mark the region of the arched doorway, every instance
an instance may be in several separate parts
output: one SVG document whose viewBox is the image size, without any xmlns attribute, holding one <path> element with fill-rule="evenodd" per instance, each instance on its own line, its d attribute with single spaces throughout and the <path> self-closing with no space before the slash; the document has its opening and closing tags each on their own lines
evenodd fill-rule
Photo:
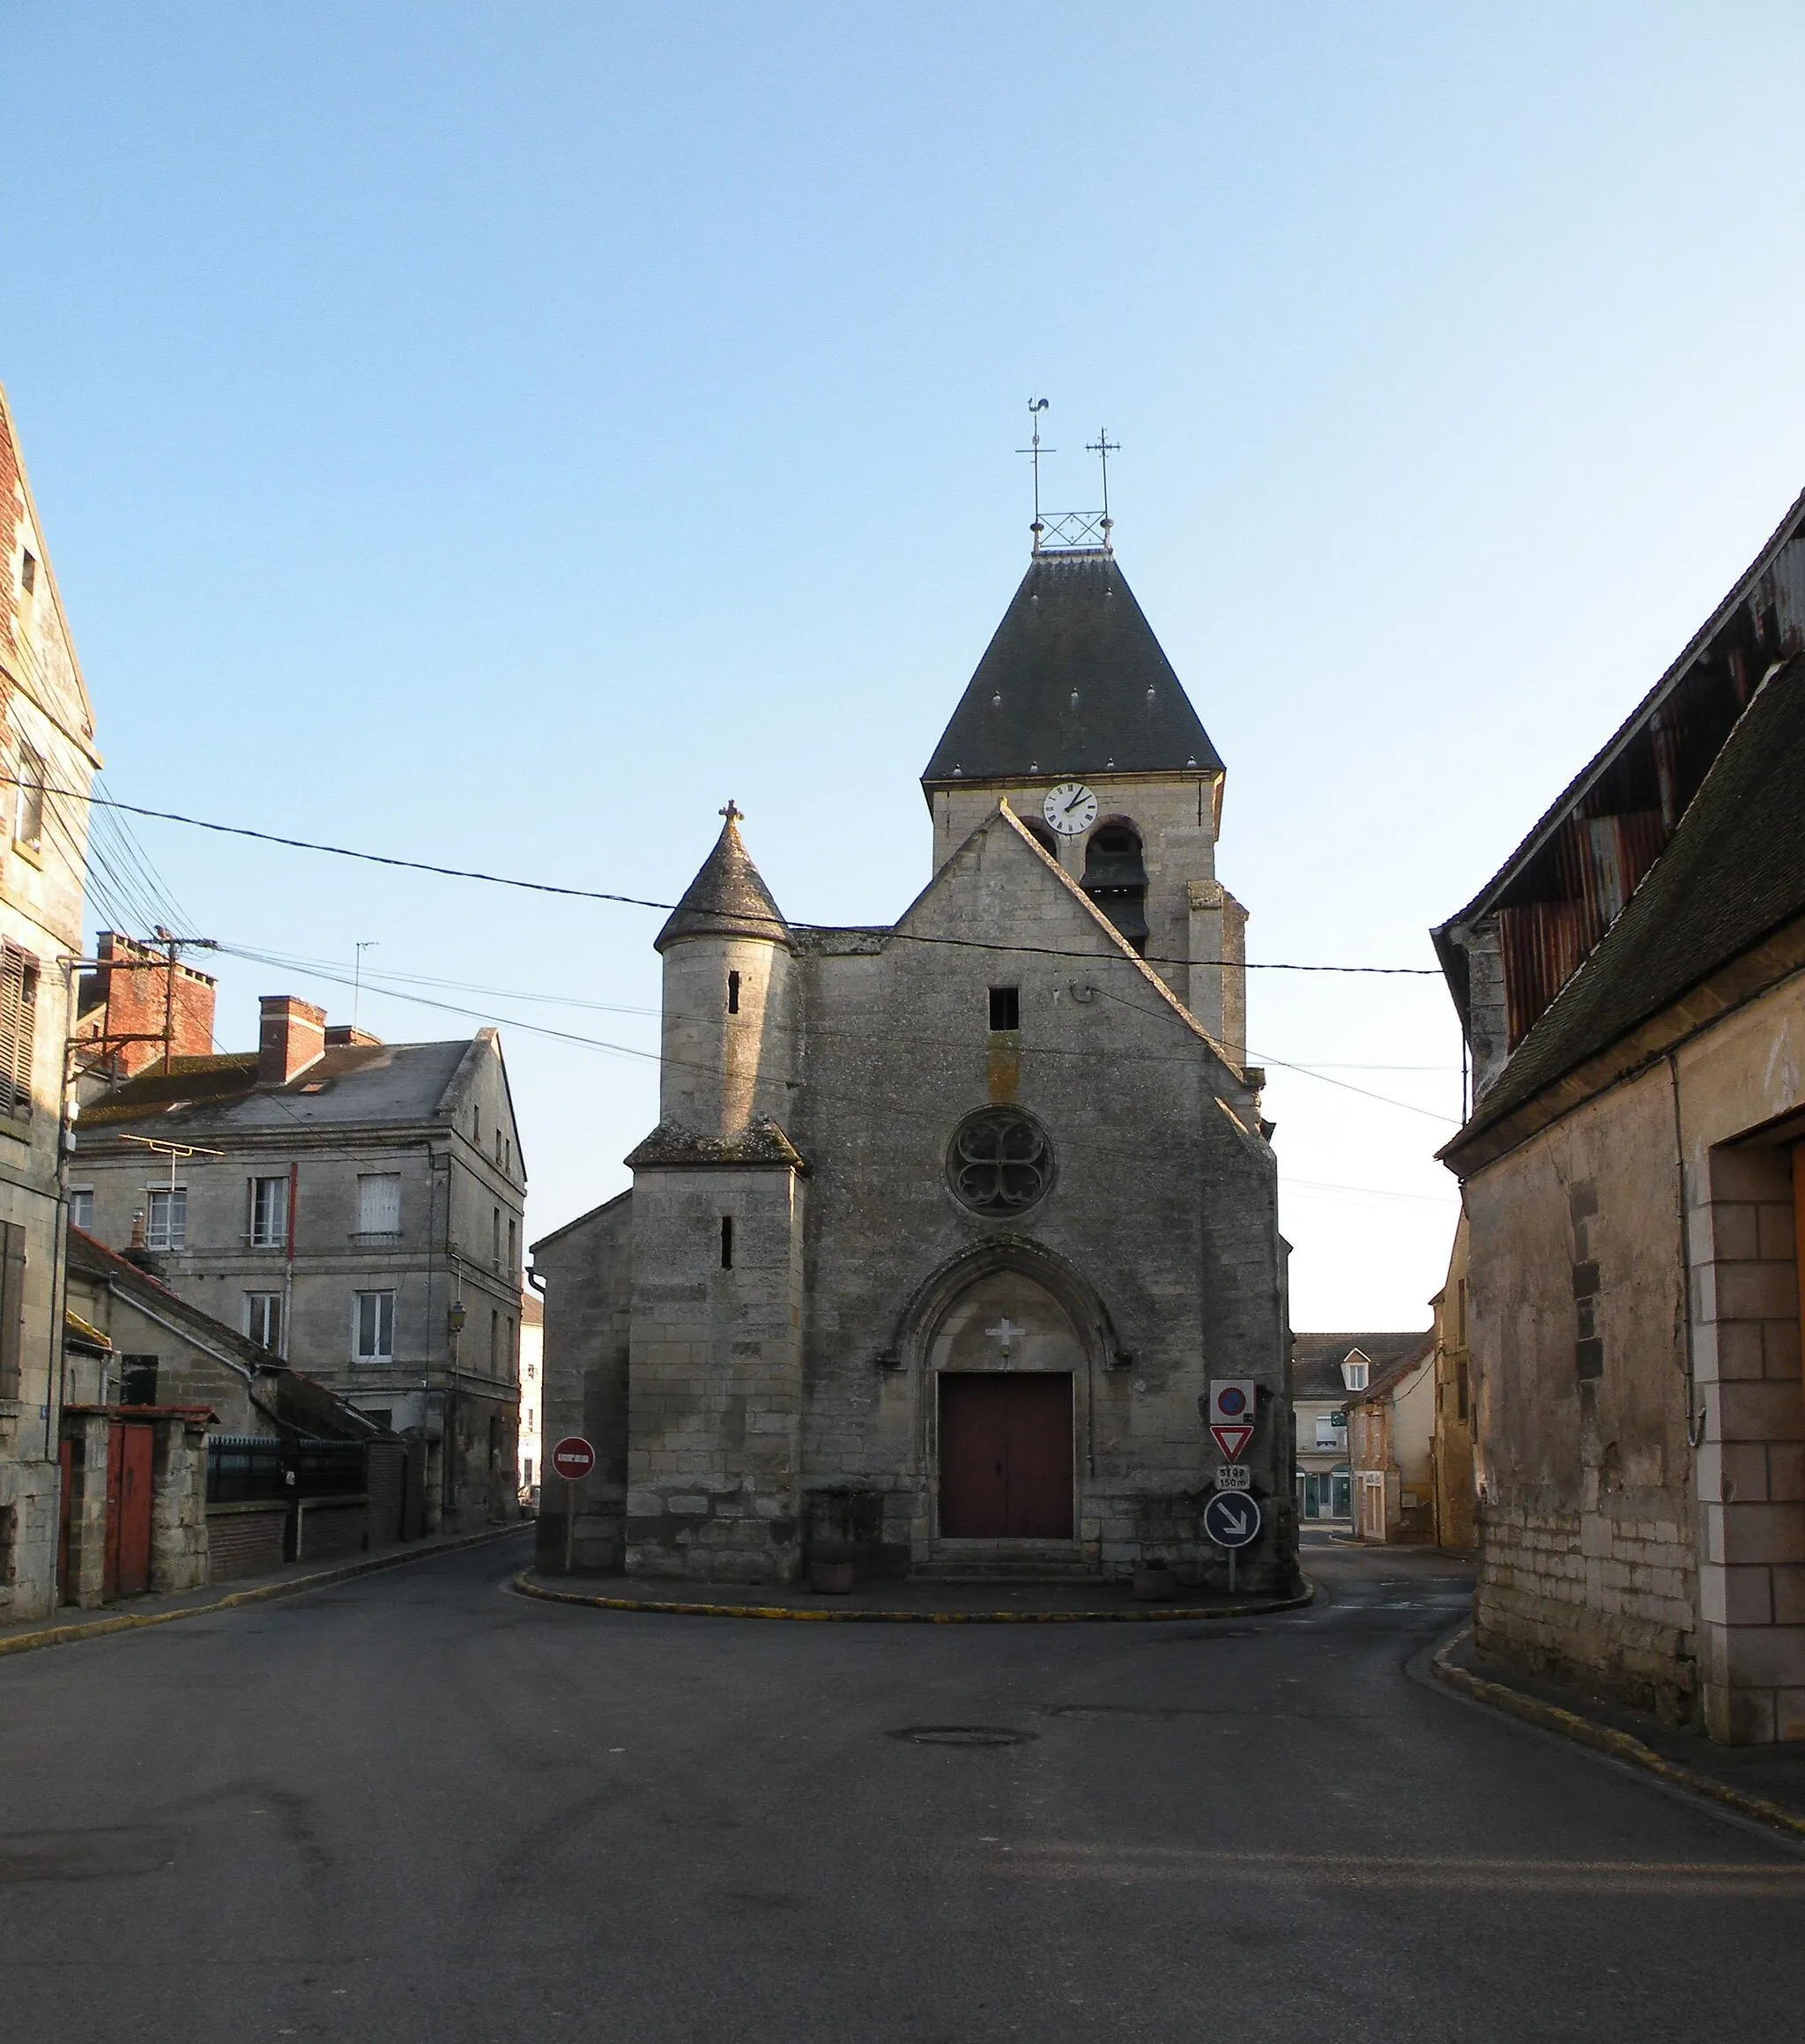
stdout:
<svg viewBox="0 0 1805 2044">
<path fill-rule="evenodd" d="M 933 1387 L 940 1535 L 942 1539 L 1066 1540 L 1073 1539 L 1076 1397 L 1086 1356 L 1085 1346 L 1066 1309 L 1047 1288 L 1020 1268 L 993 1269 L 956 1295 L 940 1319 L 928 1344 L 929 1384 Z"/>
</svg>

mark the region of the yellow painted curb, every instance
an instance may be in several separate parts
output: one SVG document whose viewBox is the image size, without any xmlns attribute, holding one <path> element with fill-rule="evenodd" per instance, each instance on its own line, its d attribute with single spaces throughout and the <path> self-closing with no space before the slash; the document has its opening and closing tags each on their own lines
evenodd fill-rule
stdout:
<svg viewBox="0 0 1805 2044">
<path fill-rule="evenodd" d="M 409 1548 L 308 1575 L 240 1590 L 207 1603 L 154 1612 L 122 1612 L 103 1617 L 69 1623 L 0 1640 L 0 1655 L 26 1652 L 216 1613 L 251 1603 L 307 1591 L 372 1572 L 481 1545 L 524 1529 L 523 1524 L 490 1529 L 425 1548 Z"/>
<path fill-rule="evenodd" d="M 540 1600 L 601 1609 L 690 1617 L 728 1617 L 810 1623 L 1003 1624 L 1047 1624 L 1194 1621 L 1260 1616 L 1301 1608 L 1313 1602 L 1316 1592 L 1311 1583 L 1298 1596 L 1214 1607 L 1060 1611 L 965 1610 L 940 1612 L 848 1608 L 797 1608 L 768 1605 L 709 1603 L 667 1599 L 615 1597 L 553 1589 L 531 1579 L 530 1572 L 522 1571 L 511 1586 L 520 1594 Z"/>
<path fill-rule="evenodd" d="M 1634 1736 L 1454 1665 L 1447 1656 L 1472 1631 L 1468 1625 L 1438 1648 L 1430 1663 L 1438 1680 L 1470 1698 L 1641 1768 L 1666 1780 L 1800 1838 L 1805 1839 L 1805 1816 L 1665 1758 Z"/>
</svg>

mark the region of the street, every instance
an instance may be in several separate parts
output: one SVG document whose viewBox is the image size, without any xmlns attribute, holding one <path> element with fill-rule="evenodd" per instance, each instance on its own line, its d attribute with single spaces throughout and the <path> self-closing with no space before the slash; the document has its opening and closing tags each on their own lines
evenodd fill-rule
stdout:
<svg viewBox="0 0 1805 2044">
<path fill-rule="evenodd" d="M 1805 2009 L 1805 1854 L 1566 1744 L 1424 1686 L 1405 1667 L 1459 1617 L 1468 1578 L 1450 1558 L 1311 1544 L 1304 1558 L 1322 1593 L 1311 1609 L 1255 1621 L 1067 1626 L 816 1625 L 602 1613 L 524 1601 L 505 1586 L 528 1553 L 524 1536 L 274 1602 L 0 1661 L 0 1937 L 8 2033 L 56 2040 L 600 2040 L 665 2044 L 739 2038 L 972 2044 L 978 2040 L 1640 2040 L 1796 2037 Z"/>
</svg>

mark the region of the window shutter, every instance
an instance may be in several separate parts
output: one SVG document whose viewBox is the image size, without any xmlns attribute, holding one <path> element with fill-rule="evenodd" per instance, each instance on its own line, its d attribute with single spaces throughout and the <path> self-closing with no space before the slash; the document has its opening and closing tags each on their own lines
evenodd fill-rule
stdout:
<svg viewBox="0 0 1805 2044">
<path fill-rule="evenodd" d="M 22 1335 L 26 1266 L 26 1238 L 24 1227 L 14 1223 L 0 1223 L 0 1399 L 16 1399 L 20 1395 Z"/>
<path fill-rule="evenodd" d="M 27 1020 L 26 998 L 27 963 L 24 952 L 8 941 L 0 951 L 0 1113 L 19 1118 L 21 1107 L 28 1117 L 30 1106 L 29 1060 L 26 1052 L 34 1015 Z M 25 1082 L 22 1090 L 19 1083 L 23 1066 Z"/>
<path fill-rule="evenodd" d="M 362 1175 L 359 1180 L 360 1209 L 358 1227 L 360 1233 L 394 1233 L 399 1231 L 400 1179 L 397 1174 Z"/>
</svg>

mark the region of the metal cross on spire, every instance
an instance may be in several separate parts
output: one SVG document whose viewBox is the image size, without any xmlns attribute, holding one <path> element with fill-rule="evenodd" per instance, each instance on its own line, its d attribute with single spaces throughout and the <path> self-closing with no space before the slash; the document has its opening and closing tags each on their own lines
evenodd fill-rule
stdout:
<svg viewBox="0 0 1805 2044">
<path fill-rule="evenodd" d="M 1032 431 L 1030 446 L 1015 451 L 1031 457 L 1033 479 L 1034 518 L 1030 530 L 1033 536 L 1033 552 L 1040 552 L 1044 526 L 1041 515 L 1039 483 L 1039 461 L 1042 450 L 1039 429 L 1040 415 L 1048 409 L 1049 401 L 1043 398 L 1029 399 L 1028 405 Z M 1048 453 L 1058 451 L 1049 449 Z"/>
<path fill-rule="evenodd" d="M 1110 516 L 1108 489 L 1108 459 L 1110 453 L 1120 451 L 1120 444 L 1110 441 L 1106 427 L 1100 427 L 1098 442 L 1087 444 L 1086 450 L 1099 454 L 1102 472 L 1103 514 L 1101 524 L 1104 546 L 1108 546 L 1113 522 Z"/>
<path fill-rule="evenodd" d="M 733 799 L 730 798 L 728 803 L 717 813 L 722 815 L 730 824 L 744 818 L 744 812 L 739 809 Z"/>
</svg>

